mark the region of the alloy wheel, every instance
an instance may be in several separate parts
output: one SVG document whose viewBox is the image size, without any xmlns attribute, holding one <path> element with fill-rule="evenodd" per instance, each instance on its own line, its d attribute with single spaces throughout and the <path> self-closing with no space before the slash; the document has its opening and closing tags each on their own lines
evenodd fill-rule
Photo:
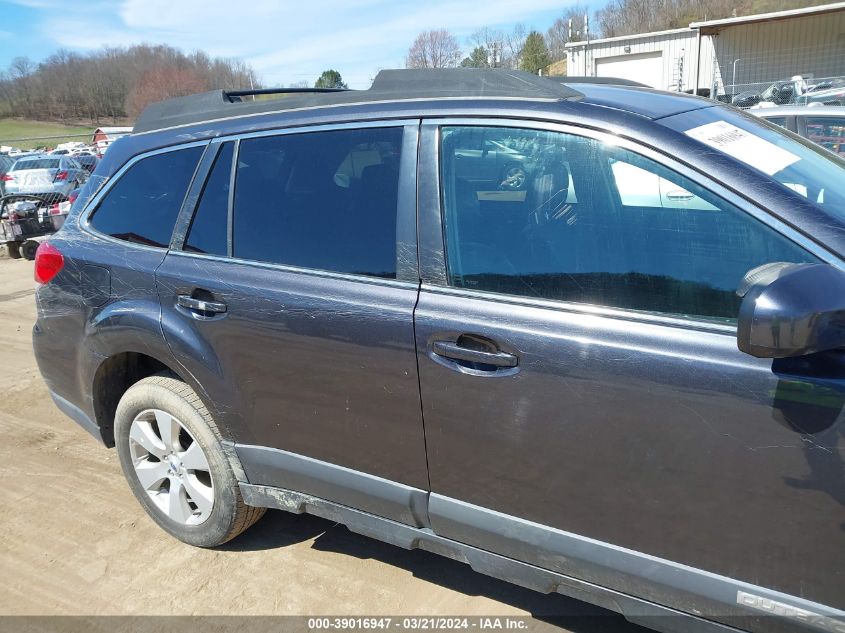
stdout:
<svg viewBox="0 0 845 633">
<path fill-rule="evenodd" d="M 209 518 L 214 506 L 214 488 L 208 460 L 200 445 L 182 423 L 167 412 L 156 409 L 147 409 L 137 415 L 130 426 L 129 445 L 133 467 L 139 482 L 157 508 L 173 521 L 186 525 L 199 525 Z"/>
</svg>

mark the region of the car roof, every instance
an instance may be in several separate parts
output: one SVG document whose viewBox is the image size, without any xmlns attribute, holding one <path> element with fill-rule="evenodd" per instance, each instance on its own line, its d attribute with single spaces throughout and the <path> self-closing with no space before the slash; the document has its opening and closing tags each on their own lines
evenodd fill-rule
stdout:
<svg viewBox="0 0 845 633">
<path fill-rule="evenodd" d="M 577 97 L 578 93 L 563 85 L 526 72 L 496 69 L 427 69 L 381 70 L 368 90 L 322 89 L 272 89 L 252 91 L 214 91 L 158 102 L 147 107 L 137 119 L 133 132 L 139 133 L 194 123 L 263 113 L 315 108 L 415 100 L 488 98 L 511 99 L 555 100 Z M 254 100 L 255 96 L 276 98 Z M 253 100 L 244 99 L 251 96 Z"/>
<path fill-rule="evenodd" d="M 488 105 L 495 102 L 507 103 L 510 108 L 517 102 L 554 102 L 574 101 L 622 110 L 653 119 L 690 110 L 715 105 L 708 100 L 678 93 L 663 92 L 641 87 L 612 85 L 621 81 L 611 78 L 589 78 L 590 84 L 575 78 L 571 82 L 561 78 L 549 79 L 524 72 L 499 69 L 413 69 L 380 71 L 369 90 L 274 89 L 253 91 L 214 91 L 158 102 L 147 107 L 135 123 L 134 135 L 205 122 L 218 121 L 255 115 L 327 108 L 355 107 L 359 109 L 378 104 L 418 102 L 428 110 L 434 108 L 446 111 L 454 101 L 484 100 Z M 249 96 L 261 96 L 257 101 L 249 100 Z"/>
<path fill-rule="evenodd" d="M 624 111 L 646 117 L 654 120 L 688 111 L 720 105 L 712 100 L 683 93 L 661 91 L 646 87 L 593 83 L 568 83 L 567 85 L 581 93 L 583 102 Z"/>
<path fill-rule="evenodd" d="M 763 108 L 751 108 L 746 111 L 762 118 L 790 116 L 830 116 L 845 117 L 845 107 L 841 106 L 782 106 Z"/>
<path fill-rule="evenodd" d="M 30 154 L 22 156 L 17 159 L 16 163 L 28 162 L 28 161 L 44 159 L 60 160 L 62 156 L 56 155 L 52 155 L 44 153 L 39 154 Z"/>
</svg>

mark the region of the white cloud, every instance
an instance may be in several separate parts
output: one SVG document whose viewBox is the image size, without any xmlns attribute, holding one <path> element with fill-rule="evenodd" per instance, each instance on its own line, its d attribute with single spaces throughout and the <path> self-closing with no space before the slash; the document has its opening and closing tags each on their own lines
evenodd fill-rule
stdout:
<svg viewBox="0 0 845 633">
<path fill-rule="evenodd" d="M 482 9 L 477 2 L 450 0 L 419 2 L 380 0 L 335 0 L 297 1 L 251 0 L 240 5 L 229 0 L 124 0 L 120 3 L 99 4 L 93 12 L 92 3 L 64 4 L 61 18 L 45 17 L 41 28 L 57 45 L 77 49 L 88 49 L 145 42 L 169 44 L 186 51 L 201 49 L 214 56 L 239 57 L 252 64 L 266 84 L 287 83 L 304 79 L 312 81 L 326 68 L 336 68 L 353 87 L 364 88 L 379 67 L 402 67 L 407 48 L 421 30 L 446 27 L 463 41 L 472 31 L 483 26 L 508 26 L 517 22 L 532 22 L 532 17 L 563 11 L 563 5 L 550 5 L 549 0 L 486 0 Z M 50 0 L 16 0 L 31 5 L 49 4 Z M 550 18 L 535 25 L 544 29 Z"/>
</svg>

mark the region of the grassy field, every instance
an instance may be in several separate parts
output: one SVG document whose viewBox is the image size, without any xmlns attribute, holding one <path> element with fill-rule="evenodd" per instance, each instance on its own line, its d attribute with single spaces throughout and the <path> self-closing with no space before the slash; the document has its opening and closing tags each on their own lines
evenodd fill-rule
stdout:
<svg viewBox="0 0 845 633">
<path fill-rule="evenodd" d="M 45 146 L 54 147 L 60 143 L 71 141 L 81 141 L 86 142 L 90 141 L 94 128 L 67 126 L 60 123 L 8 118 L 0 118 L 0 145 L 6 145 L 23 149 L 28 149 Z M 15 139 L 35 138 L 33 137 L 58 137 L 56 138 L 43 138 L 39 140 L 32 140 L 16 141 Z"/>
</svg>

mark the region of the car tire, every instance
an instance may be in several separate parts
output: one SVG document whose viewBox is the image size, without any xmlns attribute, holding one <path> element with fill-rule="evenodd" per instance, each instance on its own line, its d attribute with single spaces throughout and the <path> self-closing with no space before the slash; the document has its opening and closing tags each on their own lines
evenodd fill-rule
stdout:
<svg viewBox="0 0 845 633">
<path fill-rule="evenodd" d="M 39 244 L 39 243 L 32 240 L 27 240 L 19 246 L 19 250 L 20 256 L 29 261 L 34 261 Z"/>
<path fill-rule="evenodd" d="M 115 442 L 121 466 L 131 490 L 148 515 L 164 530 L 181 541 L 199 547 L 214 547 L 229 541 L 247 529 L 263 516 L 265 509 L 248 506 L 243 501 L 237 479 L 224 449 L 220 433 L 210 413 L 191 387 L 171 375 L 155 375 L 141 380 L 129 388 L 119 401 L 114 422 Z"/>
<path fill-rule="evenodd" d="M 20 245 L 16 242 L 7 242 L 5 245 L 7 254 L 10 259 L 21 259 Z"/>
</svg>

